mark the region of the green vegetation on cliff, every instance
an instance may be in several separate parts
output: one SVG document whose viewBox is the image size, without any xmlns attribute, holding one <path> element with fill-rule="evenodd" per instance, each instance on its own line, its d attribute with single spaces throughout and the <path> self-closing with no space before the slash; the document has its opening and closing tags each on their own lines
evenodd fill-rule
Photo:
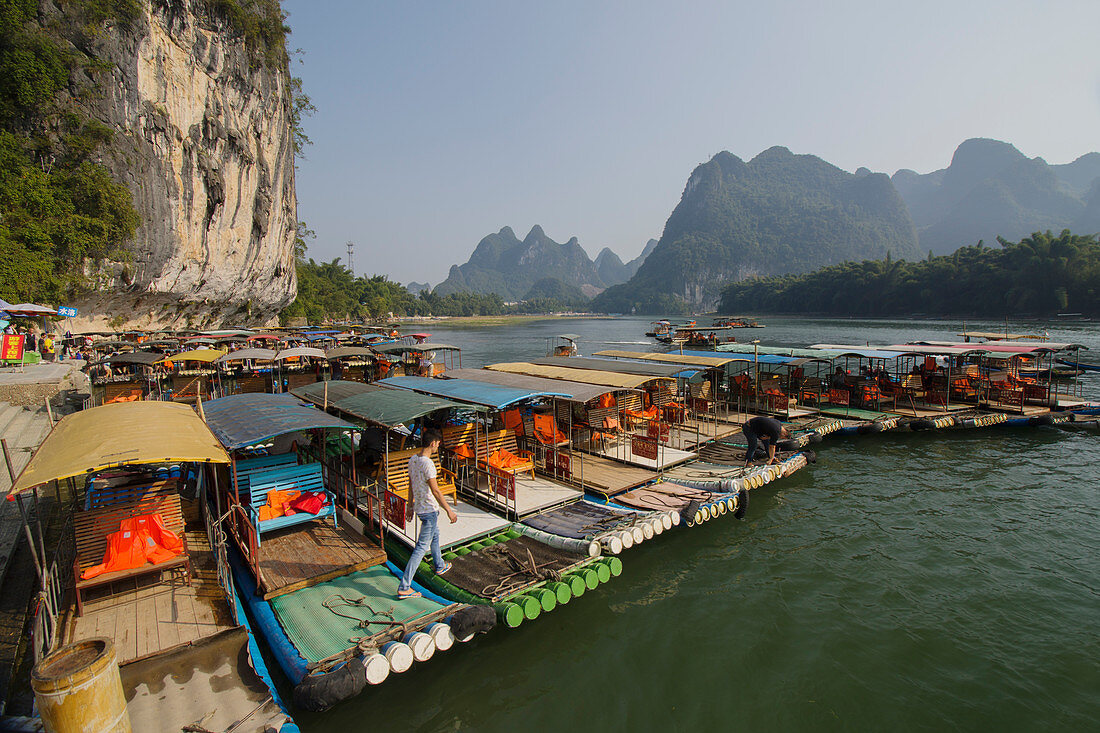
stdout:
<svg viewBox="0 0 1100 733">
<path fill-rule="evenodd" d="M 325 263 L 318 263 L 311 259 L 300 259 L 297 264 L 298 292 L 296 300 L 280 313 L 280 321 L 286 323 L 295 318 L 304 317 L 311 325 L 333 320 L 367 321 L 387 319 L 391 316 L 436 315 L 462 316 L 479 315 L 501 315 L 504 311 L 503 302 L 499 296 L 491 294 L 458 293 L 442 296 L 425 291 L 417 295 L 410 293 L 404 286 L 381 275 L 355 277 L 338 259 Z"/>
<path fill-rule="evenodd" d="M 73 290 L 84 285 L 83 266 L 86 259 L 123 258 L 121 248 L 135 231 L 139 220 L 128 189 L 111 179 L 106 168 L 94 160 L 97 149 L 111 139 L 111 130 L 81 114 L 77 107 L 60 100 L 74 73 L 81 72 L 95 78 L 97 63 L 77 50 L 108 21 L 124 25 L 133 22 L 141 10 L 137 0 L 82 0 L 61 4 L 62 15 L 56 23 L 39 24 L 39 0 L 1 0 L 0 5 L 0 293 L 14 300 L 59 300 Z"/>
<path fill-rule="evenodd" d="M 895 316 L 919 313 L 934 315 L 968 315 L 997 318 L 1021 315 L 1045 315 L 1070 311 L 1100 316 L 1100 245 L 1095 235 L 1075 235 L 1066 230 L 1057 235 L 1038 232 L 1015 243 L 999 239 L 999 249 L 982 245 L 962 248 L 950 255 L 929 257 L 916 263 L 892 259 L 851 262 L 826 267 L 813 273 L 746 280 L 729 285 L 722 294 L 719 312 L 791 313 L 854 316 Z"/>
</svg>

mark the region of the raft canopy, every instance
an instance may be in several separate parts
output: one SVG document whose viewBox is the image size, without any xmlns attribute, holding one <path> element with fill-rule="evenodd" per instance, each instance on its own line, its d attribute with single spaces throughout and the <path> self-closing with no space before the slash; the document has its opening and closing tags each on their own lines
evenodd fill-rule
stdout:
<svg viewBox="0 0 1100 733">
<path fill-rule="evenodd" d="M 535 391 L 562 393 L 565 400 L 575 402 L 585 403 L 604 395 L 622 391 L 636 391 L 566 380 L 556 380 L 540 377 L 481 369 L 461 368 L 444 371 L 444 376 L 450 379 L 465 379 Z"/>
<path fill-rule="evenodd" d="M 297 347 L 295 348 L 285 349 L 278 352 L 275 357 L 275 361 L 281 361 L 290 358 L 311 357 L 325 359 L 326 357 L 325 352 L 320 349 L 311 347 Z"/>
<path fill-rule="evenodd" d="M 694 366 L 698 366 L 706 368 L 721 368 L 735 358 L 718 356 L 711 352 L 701 352 L 707 355 L 696 355 L 700 352 L 669 353 L 643 352 L 611 349 L 597 352 L 593 356 L 609 357 L 619 359 L 627 359 Z"/>
<path fill-rule="evenodd" d="M 704 370 L 702 368 L 688 367 L 681 365 L 672 365 L 583 357 L 569 357 L 561 356 L 535 359 L 530 362 L 537 365 L 552 366 L 640 375 L 647 375 L 653 377 L 687 377 Z"/>
<path fill-rule="evenodd" d="M 188 405 L 160 401 L 139 401 L 109 404 L 74 413 L 63 418 L 48 435 L 13 485 L 9 498 L 45 483 L 123 465 L 187 462 L 229 463 L 229 457 L 210 430 Z"/>
<path fill-rule="evenodd" d="M 202 404 L 206 422 L 217 439 L 227 450 L 232 451 L 262 442 L 286 433 L 314 429 L 359 430 L 358 426 L 303 403 L 293 396 L 286 394 L 247 393 L 219 398 Z"/>
<path fill-rule="evenodd" d="M 553 380 L 564 380 L 624 389 L 637 389 L 650 382 L 663 379 L 671 379 L 671 377 L 656 377 L 648 375 L 627 374 L 616 372 L 568 368 L 563 366 L 547 366 L 524 362 L 506 362 L 485 366 L 487 370 L 545 378 Z"/>
<path fill-rule="evenodd" d="M 397 343 L 373 347 L 375 352 L 389 354 L 412 353 L 423 353 L 437 351 L 461 351 L 460 347 L 444 344 L 426 342 L 417 344 Z"/>
<path fill-rule="evenodd" d="M 345 346 L 341 346 L 330 349 L 325 352 L 325 357 L 329 360 L 333 360 L 343 358 L 360 358 L 374 360 L 375 356 L 371 350 L 365 347 Z"/>
<path fill-rule="evenodd" d="M 827 352 L 834 358 L 845 357 L 855 357 L 871 359 L 881 359 L 885 360 L 892 359 L 907 355 L 914 355 L 915 352 L 900 350 L 893 350 L 867 346 L 836 344 L 815 344 L 810 346 L 811 349 Z"/>
<path fill-rule="evenodd" d="M 210 363 L 216 361 L 227 352 L 222 349 L 200 349 L 182 352 L 165 357 L 165 361 L 172 363 L 179 361 L 193 361 Z"/>
<path fill-rule="evenodd" d="M 339 411 L 364 422 L 392 429 L 410 423 L 416 419 L 440 410 L 460 409 L 485 411 L 484 407 L 461 403 L 443 398 L 391 387 L 384 387 L 373 385 L 358 385 L 363 388 L 351 395 L 333 401 L 331 391 L 329 405 Z M 310 400 L 320 405 L 315 396 L 311 396 Z M 316 394 L 316 390 L 311 390 L 312 395 Z M 309 385 L 315 387 L 320 385 Z"/>
<path fill-rule="evenodd" d="M 504 386 L 464 379 L 439 379 L 409 376 L 401 376 L 380 380 L 378 384 L 399 389 L 404 389 L 457 401 L 470 403 L 495 410 L 501 410 L 511 405 L 544 397 L 568 397 L 566 393 L 559 390 L 555 392 L 535 391 L 521 388 Z"/>
<path fill-rule="evenodd" d="M 216 360 L 216 363 L 224 363 L 249 359 L 261 361 L 271 361 L 275 359 L 276 353 L 274 350 L 261 348 L 247 348 L 229 352 Z"/>
<path fill-rule="evenodd" d="M 129 352 L 125 353 L 119 353 L 91 363 L 87 366 L 94 366 L 102 364 L 131 364 L 149 366 L 163 361 L 167 358 L 161 353 L 143 352 Z"/>
<path fill-rule="evenodd" d="M 329 380 L 301 386 L 291 390 L 291 394 L 317 405 L 323 405 L 326 397 L 329 405 L 339 400 L 365 392 L 373 391 L 372 386 L 361 382 L 346 380 Z"/>
</svg>

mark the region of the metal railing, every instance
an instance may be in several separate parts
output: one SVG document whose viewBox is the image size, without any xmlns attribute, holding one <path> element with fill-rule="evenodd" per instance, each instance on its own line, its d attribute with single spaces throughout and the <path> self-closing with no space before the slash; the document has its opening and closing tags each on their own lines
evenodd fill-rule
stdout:
<svg viewBox="0 0 1100 733">
<path fill-rule="evenodd" d="M 75 555 L 75 542 L 72 525 L 73 520 L 70 512 L 61 529 L 60 539 L 54 550 L 54 555 L 42 572 L 41 585 L 36 595 L 31 627 L 34 658 L 36 663 L 56 648 L 58 640 L 59 620 L 64 608 L 66 590 L 71 584 Z"/>
</svg>

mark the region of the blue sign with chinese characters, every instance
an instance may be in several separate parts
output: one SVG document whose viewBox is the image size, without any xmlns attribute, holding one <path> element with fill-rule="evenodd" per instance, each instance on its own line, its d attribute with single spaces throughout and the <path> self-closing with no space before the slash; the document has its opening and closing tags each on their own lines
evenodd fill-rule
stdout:
<svg viewBox="0 0 1100 733">
<path fill-rule="evenodd" d="M 71 318 L 77 316 L 77 309 L 73 307 L 60 306 L 57 312 L 58 316 Z"/>
</svg>

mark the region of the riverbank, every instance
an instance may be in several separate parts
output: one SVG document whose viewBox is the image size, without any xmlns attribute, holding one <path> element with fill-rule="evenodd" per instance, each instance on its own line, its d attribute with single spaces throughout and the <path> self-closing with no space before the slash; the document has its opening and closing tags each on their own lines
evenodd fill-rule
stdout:
<svg viewBox="0 0 1100 733">
<path fill-rule="evenodd" d="M 449 326 L 479 326 L 520 325 L 534 322 L 545 321 L 610 320 L 616 317 L 605 314 L 578 314 L 530 314 L 478 316 L 440 316 L 406 317 L 393 319 L 394 323 L 405 325 L 416 325 L 445 324 Z"/>
</svg>

